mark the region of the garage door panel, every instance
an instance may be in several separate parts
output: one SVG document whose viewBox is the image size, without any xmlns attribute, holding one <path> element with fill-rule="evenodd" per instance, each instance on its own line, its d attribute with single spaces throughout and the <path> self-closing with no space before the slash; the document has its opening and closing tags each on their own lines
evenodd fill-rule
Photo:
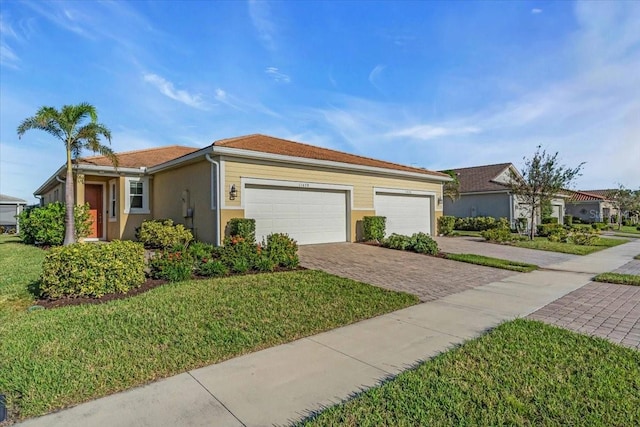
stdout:
<svg viewBox="0 0 640 427">
<path fill-rule="evenodd" d="M 381 193 L 375 194 L 375 205 L 376 215 L 387 217 L 386 224 L 386 229 L 387 235 L 394 233 L 406 235 L 410 235 L 417 232 L 423 232 L 431 235 L 431 198 L 427 196 L 416 196 L 412 195 Z"/>
<path fill-rule="evenodd" d="M 245 217 L 256 219 L 256 237 L 259 242 L 267 235 L 276 232 L 287 233 L 301 244 L 305 244 L 346 241 L 346 192 L 312 190 L 251 186 L 245 189 Z"/>
</svg>

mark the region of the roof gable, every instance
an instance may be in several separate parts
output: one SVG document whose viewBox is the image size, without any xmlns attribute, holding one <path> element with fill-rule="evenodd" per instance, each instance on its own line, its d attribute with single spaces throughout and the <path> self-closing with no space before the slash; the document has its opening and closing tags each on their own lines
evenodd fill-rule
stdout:
<svg viewBox="0 0 640 427">
<path fill-rule="evenodd" d="M 6 195 L 2 194 L 0 194 L 0 203 L 7 204 L 26 204 L 27 202 L 28 201 L 19 198 Z"/>
<path fill-rule="evenodd" d="M 364 166 L 396 170 L 448 178 L 449 176 L 443 173 L 420 168 L 412 167 L 352 154 L 269 136 L 257 134 L 256 134 L 221 140 L 212 143 L 214 147 L 224 147 L 287 156 L 304 158 L 325 161 L 329 161 Z"/>
<path fill-rule="evenodd" d="M 512 163 L 501 163 L 499 164 L 487 165 L 464 168 L 453 169 L 460 184 L 459 189 L 460 193 L 488 192 L 493 191 L 507 191 L 508 188 L 506 184 L 510 177 L 509 170 L 511 169 L 517 174 L 517 170 Z"/>
<path fill-rule="evenodd" d="M 128 168 L 152 167 L 160 164 L 169 161 L 198 150 L 197 148 L 176 145 L 170 146 L 145 149 L 116 153 L 119 167 Z M 104 156 L 92 156 L 77 159 L 77 164 L 111 167 L 113 166 L 110 160 Z"/>
</svg>

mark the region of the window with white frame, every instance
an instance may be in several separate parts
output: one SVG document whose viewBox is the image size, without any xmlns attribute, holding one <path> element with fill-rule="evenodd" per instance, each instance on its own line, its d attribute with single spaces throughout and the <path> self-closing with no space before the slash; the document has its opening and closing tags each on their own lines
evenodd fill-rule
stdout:
<svg viewBox="0 0 640 427">
<path fill-rule="evenodd" d="M 125 190 L 125 213 L 132 214 L 140 213 L 149 214 L 149 182 L 147 177 L 135 178 L 131 177 L 126 179 Z"/>
<path fill-rule="evenodd" d="M 117 217 L 117 198 L 116 194 L 117 186 L 116 180 L 109 180 L 109 221 L 115 221 Z"/>
</svg>

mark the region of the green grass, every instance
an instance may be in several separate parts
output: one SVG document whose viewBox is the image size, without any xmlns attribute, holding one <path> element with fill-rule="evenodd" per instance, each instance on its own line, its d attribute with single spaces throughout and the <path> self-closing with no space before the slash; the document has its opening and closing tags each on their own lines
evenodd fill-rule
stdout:
<svg viewBox="0 0 640 427">
<path fill-rule="evenodd" d="M 20 243 L 20 239 L 14 236 L 0 234 L 0 323 L 11 317 L 16 313 L 23 310 L 32 304 L 33 296 L 28 290 L 28 286 L 39 278 L 41 266 L 46 252 L 38 248 Z"/>
<path fill-rule="evenodd" d="M 516 246 L 525 248 L 549 251 L 579 255 L 585 255 L 629 242 L 630 240 L 599 237 L 597 243 L 592 246 L 574 245 L 576 244 L 557 242 L 552 242 L 544 237 L 536 237 L 533 241 L 529 240 L 518 241 L 513 243 Z"/>
<path fill-rule="evenodd" d="M 6 394 L 11 420 L 40 415 L 64 407 L 247 353 L 294 340 L 418 303 L 418 298 L 412 295 L 387 290 L 312 270 L 252 275 L 168 284 L 134 297 L 97 305 L 71 306 L 57 309 L 31 311 L 23 310 L 32 303 L 25 287 L 38 276 L 41 262 L 28 259 L 31 255 L 41 259 L 40 250 L 11 242 L 0 244 L 0 259 L 3 263 L 2 288 L 5 315 L 0 324 L 0 392 Z M 15 262 L 5 263 L 10 252 L 16 252 Z"/>
<path fill-rule="evenodd" d="M 620 230 L 619 231 L 616 224 L 613 229 L 613 231 L 623 233 L 640 235 L 640 231 L 638 230 L 637 230 L 636 226 L 622 226 Z"/>
<path fill-rule="evenodd" d="M 599 282 L 628 285 L 640 286 L 640 275 L 625 274 L 615 273 L 601 273 L 594 277 L 593 280 Z"/>
<path fill-rule="evenodd" d="M 635 256 L 634 259 L 640 260 L 640 254 L 639 254 Z"/>
<path fill-rule="evenodd" d="M 602 339 L 582 335 L 533 321 L 520 319 L 503 324 L 489 333 L 407 371 L 378 387 L 369 390 L 352 400 L 328 409 L 316 418 L 300 423 L 306 426 L 392 426 L 511 425 L 515 426 L 558 425 L 631 426 L 640 423 L 640 352 L 610 343 Z"/>
<path fill-rule="evenodd" d="M 496 258 L 472 254 L 457 254 L 447 253 L 445 258 L 453 260 L 479 265 L 504 269 L 519 272 L 529 272 L 540 268 L 536 265 L 519 262 Z"/>
</svg>

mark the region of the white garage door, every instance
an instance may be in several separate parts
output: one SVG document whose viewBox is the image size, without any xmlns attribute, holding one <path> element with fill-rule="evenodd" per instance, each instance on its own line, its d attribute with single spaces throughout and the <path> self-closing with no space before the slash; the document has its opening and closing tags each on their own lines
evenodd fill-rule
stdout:
<svg viewBox="0 0 640 427">
<path fill-rule="evenodd" d="M 423 232 L 431 235 L 431 214 L 430 197 L 424 196 L 401 194 L 377 192 L 374 200 L 376 215 L 386 217 L 386 234 L 389 235 L 393 233 L 407 235 L 411 235 L 418 232 Z"/>
<path fill-rule="evenodd" d="M 308 189 L 302 190 L 283 187 L 271 187 L 247 186 L 245 190 L 245 217 L 256 219 L 256 238 L 259 242 L 270 233 L 287 233 L 300 244 L 307 244 L 337 242 L 345 242 L 347 233 L 346 217 L 347 213 L 346 202 L 346 193 L 342 191 L 314 190 Z"/>
</svg>

